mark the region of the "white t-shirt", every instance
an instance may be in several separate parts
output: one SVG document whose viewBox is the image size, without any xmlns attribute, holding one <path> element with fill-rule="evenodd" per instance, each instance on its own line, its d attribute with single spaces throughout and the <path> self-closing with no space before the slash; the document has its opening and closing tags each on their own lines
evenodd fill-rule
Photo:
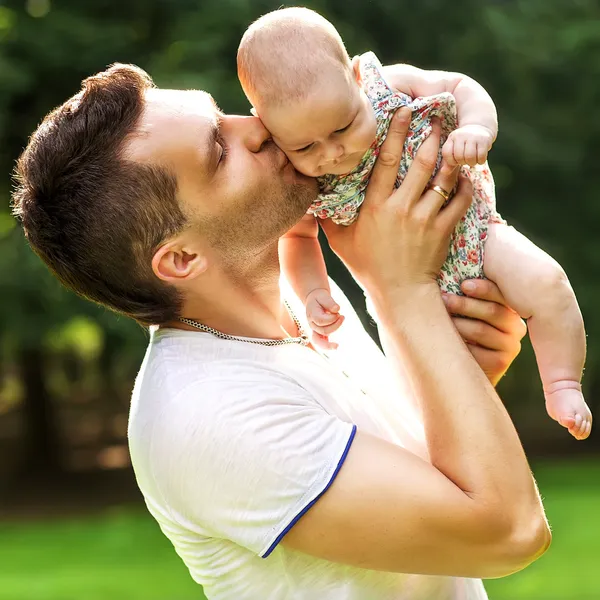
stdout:
<svg viewBox="0 0 600 600">
<path fill-rule="evenodd" d="M 427 457 L 422 429 L 407 399 L 408 391 L 400 388 L 380 351 L 364 330 L 352 307 L 334 283 L 331 290 L 347 319 L 334 338 L 341 346 L 327 357 L 300 345 L 269 347 L 237 341 L 228 341 L 200 332 L 165 329 L 154 331 L 134 389 L 129 424 L 129 443 L 135 474 L 148 508 L 210 600 L 485 600 L 487 596 L 480 580 L 379 572 L 332 563 L 286 548 L 279 543 L 284 535 L 327 489 L 342 466 L 357 427 Z M 302 306 L 286 287 L 284 293 L 298 316 L 305 314 Z"/>
</svg>

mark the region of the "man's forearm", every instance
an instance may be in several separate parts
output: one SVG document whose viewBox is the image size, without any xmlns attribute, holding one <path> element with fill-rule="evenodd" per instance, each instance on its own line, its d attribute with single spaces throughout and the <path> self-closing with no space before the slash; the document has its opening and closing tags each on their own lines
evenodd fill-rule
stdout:
<svg viewBox="0 0 600 600">
<path fill-rule="evenodd" d="M 387 343 L 392 347 L 391 360 L 403 360 L 403 367 L 407 368 L 421 408 L 430 458 L 433 465 L 472 498 L 488 506 L 496 506 L 499 514 L 504 514 L 511 523 L 526 523 L 534 510 L 542 511 L 538 493 L 517 434 L 507 412 L 492 386 L 471 355 L 453 326 L 441 300 L 438 288 L 433 283 L 420 286 L 411 294 L 402 293 L 402 298 L 385 297 L 373 298 L 380 319 L 387 332 Z"/>
</svg>

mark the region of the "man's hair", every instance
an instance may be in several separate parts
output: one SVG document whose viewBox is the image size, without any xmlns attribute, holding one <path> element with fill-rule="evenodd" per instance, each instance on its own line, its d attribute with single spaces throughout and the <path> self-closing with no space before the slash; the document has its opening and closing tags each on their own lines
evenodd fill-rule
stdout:
<svg viewBox="0 0 600 600">
<path fill-rule="evenodd" d="M 294 7 L 277 10 L 264 15 L 250 25 L 242 37 L 237 55 L 238 75 L 245 93 L 254 106 L 279 106 L 303 100 L 332 68 L 352 71 L 351 62 L 340 35 L 332 24 L 319 14 L 307 8 Z"/>
<path fill-rule="evenodd" d="M 163 168 L 135 163 L 124 157 L 126 141 L 133 134 L 144 108 L 144 91 L 154 85 L 148 74 L 133 65 L 115 64 L 105 71 L 83 81 L 81 91 L 47 115 L 34 133 L 18 161 L 15 174 L 16 186 L 13 196 L 13 212 L 22 223 L 26 237 L 33 249 L 66 286 L 85 297 L 131 317 L 145 325 L 166 323 L 179 315 L 182 300 L 175 288 L 160 281 L 153 273 L 151 263 L 154 252 L 162 242 L 182 230 L 186 222 L 176 199 L 177 185 L 174 176 Z"/>
</svg>

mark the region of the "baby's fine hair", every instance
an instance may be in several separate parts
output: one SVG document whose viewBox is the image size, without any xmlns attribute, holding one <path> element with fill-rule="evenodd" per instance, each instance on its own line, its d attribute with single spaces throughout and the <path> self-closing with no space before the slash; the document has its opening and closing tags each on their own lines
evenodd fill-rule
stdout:
<svg viewBox="0 0 600 600">
<path fill-rule="evenodd" d="M 266 14 L 250 25 L 242 37 L 237 56 L 238 75 L 246 96 L 255 107 L 277 106 L 304 99 L 310 91 L 326 74 L 330 68 L 352 70 L 351 62 L 339 33 L 329 21 L 314 11 L 299 6 L 277 10 Z"/>
</svg>

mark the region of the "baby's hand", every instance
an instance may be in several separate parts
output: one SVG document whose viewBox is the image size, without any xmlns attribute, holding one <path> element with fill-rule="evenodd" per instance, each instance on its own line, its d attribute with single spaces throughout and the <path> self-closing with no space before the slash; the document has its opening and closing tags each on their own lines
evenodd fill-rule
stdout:
<svg viewBox="0 0 600 600">
<path fill-rule="evenodd" d="M 484 126 L 472 124 L 474 125 L 466 125 L 457 129 L 450 134 L 442 149 L 442 153 L 443 157 L 450 166 L 463 165 L 475 166 L 477 164 L 484 164 L 487 159 L 487 155 L 493 144 L 495 138 L 491 130 Z"/>
<path fill-rule="evenodd" d="M 312 340 L 315 345 L 325 349 L 333 349 L 337 348 L 337 344 L 330 342 L 328 336 L 339 328 L 344 321 L 344 317 L 339 314 L 340 307 L 335 301 L 328 290 L 320 288 L 312 291 L 308 294 L 305 302 L 306 312 L 309 324 L 313 332 Z"/>
</svg>

